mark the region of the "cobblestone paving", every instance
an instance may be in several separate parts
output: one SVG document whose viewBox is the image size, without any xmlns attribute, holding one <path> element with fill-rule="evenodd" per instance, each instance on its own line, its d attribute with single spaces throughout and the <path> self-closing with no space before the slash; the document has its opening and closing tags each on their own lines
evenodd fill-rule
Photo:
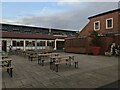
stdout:
<svg viewBox="0 0 120 90">
<path fill-rule="evenodd" d="M 14 68 L 13 73 L 13 77 L 11 78 L 6 71 L 3 71 L 2 76 L 2 87 L 5 88 L 95 88 L 100 87 L 118 80 L 118 58 L 116 57 L 99 56 L 85 55 L 81 54 L 63 53 L 65 55 L 73 55 L 75 56 L 75 60 L 78 60 L 79 64 L 79 67 L 80 68 L 76 69 L 72 66 L 73 67 L 69 67 L 65 65 L 61 65 L 59 71 L 60 72 L 57 72 L 50 70 L 49 65 L 49 63 L 45 63 L 45 66 L 38 65 L 37 62 L 38 61 L 28 61 L 28 59 L 24 57 L 14 55 L 10 56 L 13 60 L 12 65 L 13 63 Z"/>
</svg>

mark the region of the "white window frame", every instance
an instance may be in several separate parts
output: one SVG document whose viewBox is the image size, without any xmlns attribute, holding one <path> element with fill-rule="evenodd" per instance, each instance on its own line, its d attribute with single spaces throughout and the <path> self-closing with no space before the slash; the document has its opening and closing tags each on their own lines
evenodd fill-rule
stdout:
<svg viewBox="0 0 120 90">
<path fill-rule="evenodd" d="M 113 27 L 113 18 L 110 18 L 106 19 L 106 29 L 112 29 Z M 108 27 L 108 23 L 107 22 L 108 20 L 112 20 L 112 27 Z"/>
<path fill-rule="evenodd" d="M 95 21 L 94 24 L 94 30 L 96 31 L 100 30 L 100 21 Z M 99 28 L 97 30 L 95 27 L 95 23 L 98 23 Z"/>
</svg>

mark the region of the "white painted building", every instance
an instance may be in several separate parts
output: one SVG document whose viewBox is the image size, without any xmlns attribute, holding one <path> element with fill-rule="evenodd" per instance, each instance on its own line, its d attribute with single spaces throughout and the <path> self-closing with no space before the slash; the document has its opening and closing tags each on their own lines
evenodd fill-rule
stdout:
<svg viewBox="0 0 120 90">
<path fill-rule="evenodd" d="M 64 49 L 64 42 L 65 38 L 69 36 L 70 37 L 75 35 L 75 31 L 69 31 L 53 29 L 42 28 L 26 26 L 12 25 L 6 24 L 2 24 L 1 33 L 2 37 L 0 43 L 0 49 L 4 51 L 9 52 L 10 46 L 12 46 L 12 50 L 20 49 L 24 50 L 24 51 L 29 49 L 30 51 L 31 49 L 34 50 L 45 49 L 60 50 Z"/>
</svg>

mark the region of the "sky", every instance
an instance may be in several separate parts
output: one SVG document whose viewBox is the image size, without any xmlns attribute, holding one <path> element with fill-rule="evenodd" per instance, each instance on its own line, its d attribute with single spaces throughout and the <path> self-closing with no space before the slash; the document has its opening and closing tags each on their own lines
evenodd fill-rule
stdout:
<svg viewBox="0 0 120 90">
<path fill-rule="evenodd" d="M 51 28 L 64 29 L 71 30 L 75 31 L 82 30 L 83 27 L 89 22 L 88 17 L 102 13 L 108 11 L 118 8 L 118 2 L 79 2 L 79 0 L 69 0 L 69 2 L 66 0 L 58 0 L 54 2 L 18 2 L 2 2 L 2 10 L 0 10 L 1 13 L 2 11 L 2 14 L 0 14 L 0 21 L 3 23 L 18 24 L 34 26 L 39 27 Z"/>
</svg>

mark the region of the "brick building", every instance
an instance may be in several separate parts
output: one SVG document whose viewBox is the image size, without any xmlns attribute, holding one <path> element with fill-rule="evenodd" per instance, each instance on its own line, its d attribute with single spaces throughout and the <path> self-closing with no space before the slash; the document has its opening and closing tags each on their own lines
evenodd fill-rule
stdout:
<svg viewBox="0 0 120 90">
<path fill-rule="evenodd" d="M 92 31 L 96 31 L 103 37 L 101 38 L 102 40 L 103 45 L 102 43 L 101 47 L 101 54 L 103 54 L 108 48 L 111 43 L 115 42 L 117 44 L 119 43 L 120 31 L 120 9 L 117 9 L 113 10 L 106 12 L 96 15 L 92 16 L 88 18 L 89 20 L 88 24 L 80 31 L 78 37 L 76 38 L 70 38 L 66 39 L 65 46 L 65 51 L 68 52 L 83 53 L 91 53 L 90 46 L 91 38 L 89 36 Z M 68 43 L 72 43 L 73 42 L 75 43 L 68 45 Z"/>
</svg>

